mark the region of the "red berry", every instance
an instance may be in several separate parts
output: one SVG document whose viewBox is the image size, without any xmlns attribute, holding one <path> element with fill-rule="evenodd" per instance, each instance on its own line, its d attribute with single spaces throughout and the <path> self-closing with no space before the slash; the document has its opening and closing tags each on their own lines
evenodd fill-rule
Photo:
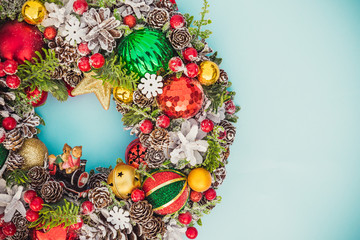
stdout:
<svg viewBox="0 0 360 240">
<path fill-rule="evenodd" d="M 4 70 L 4 66 L 5 64 L 1 62 L 0 63 L 0 77 L 4 77 L 6 74 Z"/>
<path fill-rule="evenodd" d="M 36 211 L 34 211 L 30 209 L 29 208 L 26 212 L 26 219 L 30 222 L 32 222 L 36 221 L 39 217 L 39 213 Z"/>
<path fill-rule="evenodd" d="M 197 237 L 198 233 L 197 229 L 194 227 L 189 227 L 186 231 L 186 236 L 190 239 L 195 239 Z"/>
<path fill-rule="evenodd" d="M 192 61 L 196 60 L 197 56 L 198 58 L 198 53 L 196 49 L 191 47 L 188 47 L 190 48 L 186 48 L 183 52 L 183 55 L 184 59 L 188 61 Z"/>
<path fill-rule="evenodd" d="M 4 72 L 7 74 L 11 75 L 16 73 L 18 68 L 18 63 L 16 61 L 12 60 L 6 60 L 4 63 Z"/>
<path fill-rule="evenodd" d="M 48 26 L 50 27 L 46 27 L 44 31 L 44 35 L 45 39 L 50 40 L 56 39 L 55 38 L 57 34 L 57 32 L 56 28 L 52 27 L 54 26 Z"/>
<path fill-rule="evenodd" d="M 192 215 L 188 212 L 180 214 L 178 218 L 180 223 L 187 225 L 191 223 L 192 219 Z"/>
<path fill-rule="evenodd" d="M 75 230 L 76 230 L 80 229 L 83 225 L 83 220 L 80 218 L 77 223 L 70 226 L 70 229 Z"/>
<path fill-rule="evenodd" d="M 27 95 L 27 99 L 29 99 L 29 105 L 30 103 L 33 107 L 37 107 L 43 105 L 46 101 L 48 96 L 48 92 L 44 91 L 40 91 L 37 87 L 33 90 L 32 91 L 30 87 L 26 87 L 28 88 L 25 88 L 25 92 Z"/>
<path fill-rule="evenodd" d="M 94 210 L 95 209 L 93 203 L 89 201 L 84 201 L 81 206 L 82 212 L 85 215 L 91 214 Z"/>
<path fill-rule="evenodd" d="M 194 202 L 199 202 L 201 200 L 203 196 L 201 192 L 193 191 L 191 191 L 190 196 L 190 200 Z"/>
<path fill-rule="evenodd" d="M 176 72 L 182 71 L 184 67 L 184 65 L 180 57 L 172 57 L 174 58 L 170 59 L 169 64 L 168 64 L 171 71 Z"/>
<path fill-rule="evenodd" d="M 93 54 L 90 58 L 90 63 L 93 68 L 97 69 L 102 67 L 105 63 L 105 59 L 103 55 L 99 53 L 95 53 L 97 54 Z"/>
<path fill-rule="evenodd" d="M 230 114 L 234 114 L 236 111 L 236 107 L 232 100 L 228 100 L 230 101 L 225 102 L 225 109 L 226 113 Z"/>
<path fill-rule="evenodd" d="M 91 52 L 88 47 L 88 43 L 84 42 L 79 44 L 77 49 L 79 54 L 83 56 L 85 56 L 91 53 Z"/>
<path fill-rule="evenodd" d="M 175 15 L 171 17 L 170 22 L 171 27 L 175 29 L 184 27 L 185 25 L 185 20 L 183 16 L 181 15 Z"/>
<path fill-rule="evenodd" d="M 162 115 L 158 117 L 156 121 L 157 126 L 161 127 L 162 128 L 168 128 L 170 124 L 170 119 L 169 117 L 165 115 Z"/>
<path fill-rule="evenodd" d="M 19 86 L 21 82 L 20 78 L 16 75 L 8 75 L 6 78 L 6 84 L 9 88 L 13 89 L 17 89 Z"/>
<path fill-rule="evenodd" d="M 146 120 L 143 121 L 140 126 L 140 131 L 145 134 L 147 134 L 151 133 L 153 129 L 153 125 L 151 121 L 146 119 Z"/>
<path fill-rule="evenodd" d="M 6 130 L 5 132 L 4 128 L 0 128 L 0 143 L 1 143 L 5 140 L 6 136 Z"/>
<path fill-rule="evenodd" d="M 201 124 L 201 129 L 202 131 L 207 133 L 213 130 L 214 126 L 214 124 L 211 120 L 207 119 L 206 119 L 202 121 Z"/>
<path fill-rule="evenodd" d="M 206 199 L 210 201 L 211 201 L 215 199 L 217 195 L 215 190 L 212 188 L 208 189 L 204 194 Z"/>
<path fill-rule="evenodd" d="M 132 201 L 135 202 L 141 201 L 145 199 L 145 195 L 144 191 L 143 191 L 139 189 L 136 189 L 132 191 L 131 196 Z"/>
<path fill-rule="evenodd" d="M 219 133 L 219 137 L 217 138 L 221 140 L 225 138 L 227 133 L 226 134 L 226 130 L 221 131 Z"/>
<path fill-rule="evenodd" d="M 70 84 L 65 83 L 66 89 L 67 87 L 68 96 L 72 97 L 76 97 L 72 95 L 72 92 L 74 88 L 69 85 Z"/>
<path fill-rule="evenodd" d="M 40 211 L 43 207 L 44 202 L 42 198 L 40 197 L 36 197 L 31 201 L 29 206 L 31 210 L 36 211 Z"/>
<path fill-rule="evenodd" d="M 88 2 L 87 4 L 86 0 L 76 0 L 73 5 L 73 8 L 74 12 L 80 15 L 81 15 L 88 10 Z"/>
<path fill-rule="evenodd" d="M 4 220 L 4 214 L 0 214 L 0 227 L 3 227 L 6 223 Z"/>
<path fill-rule="evenodd" d="M 12 117 L 7 117 L 3 119 L 2 124 L 3 128 L 8 131 L 12 130 L 16 127 L 17 123 L 15 119 Z"/>
<path fill-rule="evenodd" d="M 0 228 L 0 240 L 4 240 L 8 237 L 2 232 L 2 228 Z"/>
<path fill-rule="evenodd" d="M 14 223 L 10 222 L 9 223 L 5 223 L 5 224 L 2 229 L 2 232 L 7 236 L 13 236 L 16 232 L 16 227 Z"/>
<path fill-rule="evenodd" d="M 132 15 L 127 15 L 129 16 L 126 16 L 123 18 L 123 22 L 124 24 L 129 26 L 129 28 L 133 28 L 136 24 L 137 22 L 136 18 Z"/>
<path fill-rule="evenodd" d="M 37 198 L 37 194 L 36 191 L 32 190 L 27 190 L 24 194 L 23 198 L 25 202 L 29 204 L 36 196 Z"/>
<path fill-rule="evenodd" d="M 88 57 L 83 57 L 79 59 L 78 64 L 79 69 L 84 72 L 87 72 L 91 70 L 90 61 Z"/>
<path fill-rule="evenodd" d="M 195 63 L 190 63 L 186 65 L 186 69 L 185 73 L 188 77 L 192 78 L 196 77 L 199 73 L 199 68 L 197 64 Z"/>
</svg>

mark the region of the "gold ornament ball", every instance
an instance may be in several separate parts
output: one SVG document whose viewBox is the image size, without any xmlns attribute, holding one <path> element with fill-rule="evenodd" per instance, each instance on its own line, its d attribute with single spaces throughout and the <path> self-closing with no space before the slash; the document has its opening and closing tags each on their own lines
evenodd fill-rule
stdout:
<svg viewBox="0 0 360 240">
<path fill-rule="evenodd" d="M 131 103 L 133 100 L 133 91 L 130 90 L 122 87 L 115 87 L 113 91 L 113 95 L 115 98 L 115 99 L 124 103 Z"/>
<path fill-rule="evenodd" d="M 217 64 L 211 61 L 203 61 L 200 65 L 199 70 L 199 74 L 198 79 L 201 84 L 207 86 L 214 84 L 218 80 L 220 76 L 220 72 L 219 68 Z"/>
<path fill-rule="evenodd" d="M 21 148 L 19 149 L 18 154 L 24 158 L 24 163 L 22 168 L 23 170 L 27 170 L 35 166 L 43 166 L 46 159 L 48 155 L 48 150 L 46 146 L 43 142 L 38 139 L 34 138 L 29 138 L 31 139 L 25 139 L 25 140 Z"/>
<path fill-rule="evenodd" d="M 120 198 L 123 199 L 127 199 L 131 196 L 131 192 L 135 189 L 140 187 L 141 185 L 140 180 L 140 176 L 139 174 L 135 172 L 135 168 L 129 165 L 127 165 L 123 163 L 120 163 L 116 165 L 116 166 L 111 172 L 108 177 L 108 181 L 107 181 L 115 195 Z"/>
<path fill-rule="evenodd" d="M 46 9 L 44 5 L 40 2 L 35 0 L 32 0 L 25 2 L 22 8 L 22 15 L 25 21 L 30 24 L 35 25 L 40 24 L 43 20 L 46 14 Z"/>
</svg>

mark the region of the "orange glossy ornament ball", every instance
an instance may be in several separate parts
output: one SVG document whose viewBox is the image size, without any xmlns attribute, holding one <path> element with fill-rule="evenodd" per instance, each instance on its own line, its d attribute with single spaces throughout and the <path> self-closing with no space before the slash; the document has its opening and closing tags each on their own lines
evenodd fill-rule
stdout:
<svg viewBox="0 0 360 240">
<path fill-rule="evenodd" d="M 211 185 L 212 179 L 210 172 L 203 168 L 196 168 L 192 170 L 191 171 L 188 176 L 188 183 L 191 189 L 197 192 L 203 192 L 209 189 Z"/>
<path fill-rule="evenodd" d="M 217 64 L 211 61 L 204 61 L 200 64 L 199 68 L 199 72 L 198 79 L 201 84 L 207 86 L 214 84 L 218 80 L 220 76 L 220 72 L 219 68 Z"/>
<path fill-rule="evenodd" d="M 36 0 L 32 0 L 25 2 L 22 8 L 22 15 L 25 21 L 30 24 L 35 25 L 40 24 L 43 20 L 46 14 L 46 9 L 44 5 L 40 2 Z"/>
</svg>

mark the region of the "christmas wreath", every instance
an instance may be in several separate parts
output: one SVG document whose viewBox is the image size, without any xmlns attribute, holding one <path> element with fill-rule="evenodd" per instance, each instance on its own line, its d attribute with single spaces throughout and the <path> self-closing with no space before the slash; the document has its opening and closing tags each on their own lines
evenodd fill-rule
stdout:
<svg viewBox="0 0 360 240">
<path fill-rule="evenodd" d="M 230 84 L 226 72 L 218 67 L 222 61 L 206 42 L 211 32 L 202 28 L 212 22 L 206 18 L 210 4 L 205 0 L 200 20 L 194 20 L 193 16 L 179 13 L 174 0 L 2 0 L 0 4 L 0 111 L 2 126 L 0 130 L 0 234 L 0 239 L 81 239 L 182 239 L 183 234 L 193 240 L 197 235 L 195 224 L 202 225 L 201 216 L 210 212 L 221 199 L 216 193 L 216 189 L 223 183 L 230 146 L 234 140 L 236 130 L 232 123 L 238 119 L 235 113 L 240 109 L 233 104 L 234 92 L 229 90 Z M 45 103 L 49 92 L 60 101 L 82 94 L 94 93 L 104 109 L 108 110 L 112 94 L 125 126 L 138 137 L 126 149 L 125 161 L 118 159 L 113 167 L 85 171 L 86 160 L 82 159 L 82 147 L 64 144 L 61 155 L 49 154 L 45 144 L 36 137 L 39 125 L 44 122 L 34 109 Z"/>
</svg>

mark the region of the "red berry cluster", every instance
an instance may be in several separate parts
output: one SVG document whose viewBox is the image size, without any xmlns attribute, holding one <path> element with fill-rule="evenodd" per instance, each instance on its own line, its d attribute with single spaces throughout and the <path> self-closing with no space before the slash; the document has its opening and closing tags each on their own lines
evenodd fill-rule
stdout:
<svg viewBox="0 0 360 240">
<path fill-rule="evenodd" d="M 150 134 L 152 131 L 154 127 L 152 120 L 146 119 L 142 121 L 140 125 L 140 131 L 145 134 Z M 156 126 L 160 127 L 161 128 L 168 128 L 170 125 L 170 119 L 168 116 L 164 115 L 160 115 L 156 120 Z"/>
<path fill-rule="evenodd" d="M 5 77 L 6 75 L 6 86 L 12 89 L 17 89 L 20 85 L 21 81 L 19 77 L 16 74 L 16 73 L 18 69 L 18 64 L 16 61 L 12 60 L 7 60 L 4 62 L 0 62 L 0 77 Z"/>
<path fill-rule="evenodd" d="M 32 190 L 29 190 L 25 192 L 23 198 L 25 202 L 29 204 L 30 209 L 27 210 L 26 215 L 26 219 L 30 222 L 35 222 L 39 217 L 39 213 L 38 213 L 43 207 L 44 202 L 42 198 L 37 195 L 36 191 Z"/>
<path fill-rule="evenodd" d="M 13 236 L 16 232 L 17 229 L 16 228 L 15 224 L 11 222 L 5 222 L 4 219 L 4 214 L 0 214 L 0 240 L 6 239 L 8 237 Z"/>
<path fill-rule="evenodd" d="M 145 199 L 145 193 L 144 191 L 139 189 L 136 189 L 132 191 L 131 195 L 131 199 L 134 203 L 135 202 L 141 201 Z"/>
<path fill-rule="evenodd" d="M 86 72 L 90 71 L 92 67 L 96 69 L 98 69 L 102 67 L 105 63 L 105 59 L 103 55 L 99 53 L 95 53 L 90 58 L 86 56 L 85 56 L 79 59 L 78 64 L 79 69 L 84 72 Z M 80 43 L 79 47 L 81 45 Z M 84 45 L 81 46 L 84 47 Z M 79 51 L 79 48 L 78 49 Z"/>
<path fill-rule="evenodd" d="M 188 77 L 193 78 L 197 77 L 199 73 L 199 69 L 198 65 L 194 62 L 198 57 L 198 53 L 196 49 L 191 47 L 184 49 L 182 53 L 184 59 L 187 64 L 185 65 L 181 58 L 179 57 L 173 57 L 169 62 L 169 69 L 174 72 L 181 72 L 183 71 Z M 181 16 L 179 15 L 174 15 L 177 16 Z"/>
</svg>

